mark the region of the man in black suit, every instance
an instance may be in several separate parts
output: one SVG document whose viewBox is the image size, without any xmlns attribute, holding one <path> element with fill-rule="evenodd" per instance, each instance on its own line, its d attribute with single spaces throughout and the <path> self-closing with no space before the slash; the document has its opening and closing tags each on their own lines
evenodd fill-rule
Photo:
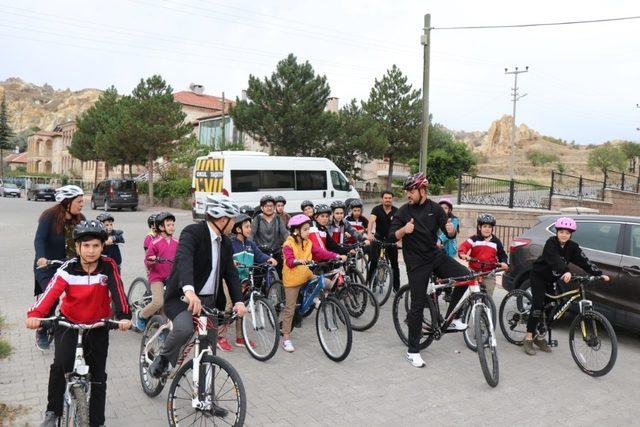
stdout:
<svg viewBox="0 0 640 427">
<path fill-rule="evenodd" d="M 232 244 L 227 236 L 234 224 L 234 219 L 239 213 L 239 208 L 232 200 L 224 196 L 211 195 L 206 198 L 205 212 L 206 220 L 201 223 L 191 224 L 182 231 L 172 271 L 166 282 L 165 303 L 164 307 L 166 315 L 173 321 L 173 330 L 168 334 L 162 349 L 149 368 L 150 375 L 160 377 L 167 369 L 169 365 L 175 366 L 181 348 L 192 335 L 194 330 L 192 316 L 200 314 L 202 306 L 215 307 L 224 311 L 226 301 L 222 286 L 222 279 L 226 281 L 233 304 L 233 310 L 241 317 L 247 311 L 242 301 L 242 292 L 238 274 L 233 262 Z M 180 300 L 184 296 L 188 304 Z"/>
</svg>

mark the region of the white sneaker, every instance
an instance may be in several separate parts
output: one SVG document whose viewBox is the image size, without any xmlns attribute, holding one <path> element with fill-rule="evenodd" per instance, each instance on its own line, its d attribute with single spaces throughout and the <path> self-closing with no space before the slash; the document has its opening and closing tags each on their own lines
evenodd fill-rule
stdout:
<svg viewBox="0 0 640 427">
<path fill-rule="evenodd" d="M 421 357 L 420 353 L 406 353 L 406 357 L 414 367 L 420 368 L 425 367 L 425 363 Z"/>
<path fill-rule="evenodd" d="M 313 300 L 313 304 L 314 303 L 316 309 L 320 307 L 321 301 L 319 297 L 315 297 Z"/>
<path fill-rule="evenodd" d="M 282 345 L 283 349 L 288 352 L 294 352 L 295 349 L 293 345 L 291 340 L 283 340 Z"/>
<path fill-rule="evenodd" d="M 454 319 L 451 323 L 448 328 L 450 330 L 463 331 L 467 329 L 468 325 L 461 319 Z"/>
</svg>

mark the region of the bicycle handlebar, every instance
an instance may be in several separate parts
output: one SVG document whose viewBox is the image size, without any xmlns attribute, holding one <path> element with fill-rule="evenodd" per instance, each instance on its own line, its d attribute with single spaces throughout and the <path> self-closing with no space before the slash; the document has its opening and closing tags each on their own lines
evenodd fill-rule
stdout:
<svg viewBox="0 0 640 427">
<path fill-rule="evenodd" d="M 106 326 L 110 329 L 118 329 L 119 325 L 123 323 L 122 321 L 115 321 L 111 319 L 106 318 L 94 323 L 88 324 L 81 324 L 72 322 L 64 317 L 58 316 L 52 316 L 54 317 L 42 318 L 36 318 L 41 321 L 41 326 L 48 327 L 57 325 L 61 325 L 72 329 L 83 330 L 93 329 L 101 327 Z"/>
<path fill-rule="evenodd" d="M 50 267 L 56 265 L 61 265 L 65 262 L 61 260 L 47 260 L 45 264 L 41 266 L 37 266 L 36 269 L 42 269 Z"/>
<path fill-rule="evenodd" d="M 474 280 L 479 277 L 483 277 L 496 274 L 503 271 L 500 267 L 492 270 L 484 272 L 477 272 L 464 276 L 450 278 L 444 279 L 437 279 L 436 282 L 437 284 L 446 285 L 452 285 L 456 283 L 466 282 Z"/>
<path fill-rule="evenodd" d="M 215 308 L 209 308 L 203 305 L 202 304 L 201 309 L 204 314 L 208 316 L 222 316 L 227 319 L 230 319 L 237 316 L 235 312 L 230 315 L 225 312 L 227 311 L 222 311 L 214 307 Z M 188 304 L 189 303 L 188 299 L 184 296 L 183 296 L 179 299 L 183 302 Z"/>
<path fill-rule="evenodd" d="M 146 258 L 146 260 L 150 262 L 161 263 L 174 263 L 174 260 L 169 259 L 160 257 L 156 257 L 155 259 Z"/>
<path fill-rule="evenodd" d="M 490 262 L 482 261 L 476 258 L 469 258 L 467 261 L 470 263 L 481 264 L 479 265 L 486 266 L 490 266 L 494 268 L 498 267 L 502 264 L 499 262 Z"/>
<path fill-rule="evenodd" d="M 374 239 L 374 243 L 375 243 L 382 246 L 387 248 L 390 247 L 396 247 L 398 243 L 394 242 L 385 242 L 378 239 Z"/>
<path fill-rule="evenodd" d="M 569 282 L 589 283 L 597 281 L 602 280 L 602 276 L 596 276 L 587 275 L 583 276 L 572 276 Z"/>
</svg>

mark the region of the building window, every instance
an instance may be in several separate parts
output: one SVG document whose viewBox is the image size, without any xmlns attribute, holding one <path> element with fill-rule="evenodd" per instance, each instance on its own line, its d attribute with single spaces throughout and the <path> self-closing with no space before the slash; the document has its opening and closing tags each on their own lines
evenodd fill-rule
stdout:
<svg viewBox="0 0 640 427">
<path fill-rule="evenodd" d="M 200 144 L 213 147 L 215 149 L 219 149 L 222 142 L 222 117 L 205 120 L 199 122 L 199 140 Z M 232 118 L 225 115 L 224 125 L 225 143 L 236 143 L 238 139 L 238 134 L 234 131 Z"/>
</svg>

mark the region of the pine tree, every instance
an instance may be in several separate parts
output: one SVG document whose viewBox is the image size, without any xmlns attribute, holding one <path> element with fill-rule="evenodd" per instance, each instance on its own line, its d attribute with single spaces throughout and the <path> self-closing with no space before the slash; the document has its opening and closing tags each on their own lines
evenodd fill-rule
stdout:
<svg viewBox="0 0 640 427">
<path fill-rule="evenodd" d="M 9 115 L 7 110 L 6 101 L 6 94 L 3 94 L 2 101 L 0 105 L 0 178 L 4 178 L 4 150 L 12 148 L 10 144 L 10 138 L 12 138 L 14 134 L 9 124 Z"/>
</svg>

